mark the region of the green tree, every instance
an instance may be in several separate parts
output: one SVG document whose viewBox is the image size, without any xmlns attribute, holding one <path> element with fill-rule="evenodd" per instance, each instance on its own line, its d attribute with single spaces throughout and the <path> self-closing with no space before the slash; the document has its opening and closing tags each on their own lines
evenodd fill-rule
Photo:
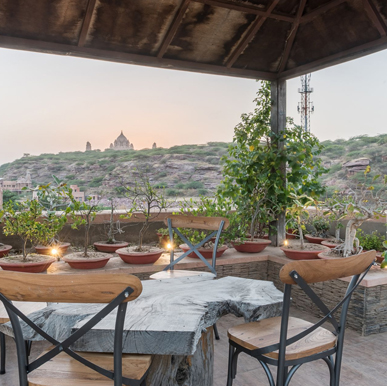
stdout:
<svg viewBox="0 0 387 386">
<path fill-rule="evenodd" d="M 241 121 L 235 128 L 233 142 L 229 147 L 228 154 L 222 158 L 224 164 L 223 173 L 223 179 L 219 187 L 217 194 L 222 197 L 230 198 L 241 217 L 245 219 L 245 223 L 249 225 L 252 236 L 258 224 L 262 223 L 267 224 L 276 219 L 293 202 L 290 193 L 297 195 L 305 194 L 312 197 L 317 197 L 323 192 L 323 188 L 317 178 L 325 171 L 318 156 L 322 152 L 322 147 L 317 138 L 294 124 L 291 119 L 287 118 L 287 126 L 284 130 L 277 134 L 271 131 L 270 121 L 271 115 L 271 101 L 270 82 L 263 82 L 255 100 L 256 106 L 254 112 L 242 115 Z M 283 178 L 286 167 L 286 179 Z"/>
</svg>

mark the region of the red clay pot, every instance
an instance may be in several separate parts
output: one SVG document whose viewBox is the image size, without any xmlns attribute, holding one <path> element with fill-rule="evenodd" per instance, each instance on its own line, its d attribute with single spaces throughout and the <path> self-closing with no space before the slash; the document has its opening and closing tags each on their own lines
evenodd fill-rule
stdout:
<svg viewBox="0 0 387 386">
<path fill-rule="evenodd" d="M 322 241 L 321 244 L 328 247 L 332 249 L 338 246 L 339 245 L 340 245 L 339 243 L 335 243 L 325 240 L 326 241 Z"/>
<path fill-rule="evenodd" d="M 288 229 L 286 232 L 286 239 L 296 239 L 298 235 L 293 233 L 294 231 L 294 229 Z"/>
<path fill-rule="evenodd" d="M 315 244 L 321 244 L 322 241 L 326 241 L 328 239 L 326 238 L 316 237 L 309 235 L 305 235 L 305 239 L 309 242 Z"/>
<path fill-rule="evenodd" d="M 60 245 L 50 246 L 40 246 L 42 245 L 35 246 L 35 249 L 38 254 L 45 255 L 51 255 L 51 251 L 54 247 L 55 248 L 58 250 L 59 250 L 60 254 L 63 255 L 71 245 L 70 243 L 60 243 Z"/>
<path fill-rule="evenodd" d="M 232 241 L 231 243 L 235 249 L 239 252 L 246 253 L 258 253 L 264 250 L 267 246 L 271 244 L 271 240 L 260 239 L 259 239 L 252 241 L 248 240 L 241 242 L 243 243 L 239 243 L 236 241 Z"/>
<path fill-rule="evenodd" d="M 199 248 L 198 251 L 202 254 L 204 258 L 209 259 L 213 258 L 213 249 Z M 227 246 L 219 246 L 217 250 L 216 255 L 217 259 L 219 257 L 228 249 Z M 185 244 L 181 244 L 183 245 L 179 245 L 179 248 L 183 250 L 183 252 L 189 251 L 189 247 Z M 191 252 L 187 257 L 195 258 L 199 258 L 195 252 Z"/>
<path fill-rule="evenodd" d="M 7 255 L 8 253 L 12 248 L 12 246 L 10 245 L 4 245 L 0 247 L 0 258 L 1 258 Z"/>
<path fill-rule="evenodd" d="M 90 269 L 94 269 L 103 268 L 107 263 L 110 259 L 109 255 L 106 257 L 97 258 L 80 260 L 69 259 L 65 257 L 62 257 L 62 260 L 69 264 L 71 268 L 77 269 L 81 269 L 85 270 Z"/>
<path fill-rule="evenodd" d="M 20 272 L 31 273 L 40 273 L 46 271 L 52 263 L 56 261 L 56 259 L 52 258 L 48 258 L 44 261 L 38 262 L 29 262 L 25 263 L 19 262 L 7 262 L 3 260 L 0 260 L 0 266 L 3 270 Z"/>
<path fill-rule="evenodd" d="M 112 253 L 116 252 L 117 249 L 124 248 L 128 246 L 129 245 L 127 242 L 121 241 L 123 242 L 118 242 L 113 244 L 109 244 L 101 241 L 102 242 L 96 242 L 93 244 L 96 249 L 101 252 Z"/>
<path fill-rule="evenodd" d="M 151 252 L 129 252 L 127 248 L 121 248 L 116 251 L 116 252 L 123 261 L 128 264 L 152 264 L 156 262 L 160 257 L 164 251 L 165 250 L 159 249 L 157 251 Z"/>
<path fill-rule="evenodd" d="M 289 259 L 296 260 L 301 260 L 318 259 L 318 254 L 326 251 L 330 249 L 329 248 L 324 246 L 323 245 L 321 250 L 314 251 L 300 250 L 287 249 L 286 247 L 282 247 L 280 248 L 285 254 Z"/>
</svg>

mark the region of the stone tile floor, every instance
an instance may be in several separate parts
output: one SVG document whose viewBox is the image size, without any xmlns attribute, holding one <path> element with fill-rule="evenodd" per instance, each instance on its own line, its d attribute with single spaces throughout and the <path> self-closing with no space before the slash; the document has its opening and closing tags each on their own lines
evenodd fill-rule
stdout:
<svg viewBox="0 0 387 386">
<path fill-rule="evenodd" d="M 384 363 L 387 353 L 387 333 L 373 335 L 362 338 L 357 332 L 347 329 L 342 370 L 341 386 L 385 386 L 387 382 L 387 367 Z M 227 374 L 227 359 L 228 353 L 227 330 L 231 326 L 243 323 L 243 319 L 228 315 L 221 318 L 217 325 L 222 340 L 215 342 L 215 353 L 214 386 L 225 386 Z M 241 353 L 238 364 L 238 374 L 233 386 L 259 386 L 268 385 L 266 377 L 259 364 L 253 359 Z M 329 386 L 328 368 L 322 360 L 314 363 L 302 366 L 294 376 L 291 383 L 292 386 Z M 0 376 L 0 386 L 18 386 L 16 355 L 13 341 L 7 338 L 7 373 Z M 32 357 L 38 355 L 47 345 L 42 343 L 33 343 Z M 311 320 L 306 314 L 293 310 L 292 315 Z"/>
</svg>

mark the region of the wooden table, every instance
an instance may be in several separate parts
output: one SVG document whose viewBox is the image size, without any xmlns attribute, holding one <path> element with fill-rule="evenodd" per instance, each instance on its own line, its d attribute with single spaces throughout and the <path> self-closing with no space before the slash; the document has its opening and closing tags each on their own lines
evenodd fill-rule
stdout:
<svg viewBox="0 0 387 386">
<path fill-rule="evenodd" d="M 229 313 L 244 317 L 247 322 L 280 315 L 282 307 L 282 293 L 276 289 L 272 282 L 230 277 L 214 280 L 190 277 L 159 281 L 155 280 L 143 281 L 143 292 L 139 298 L 128 304 L 124 330 L 123 353 L 155 354 L 147 381 L 147 385 L 178 386 L 211 386 L 213 382 L 213 370 L 214 348 L 212 327 L 219 317 Z M 52 304 L 40 312 L 30 314 L 30 318 L 41 326 L 56 339 L 61 340 L 83 324 L 103 306 L 95 304 Z M 78 351 L 113 352 L 113 341 L 115 314 L 111 313 L 72 347 Z M 43 339 L 27 326 L 22 329 L 26 339 L 33 340 Z M 0 326 L 0 330 L 8 334 L 12 333 L 9 324 Z M 220 339 L 228 339 L 225 335 Z"/>
</svg>

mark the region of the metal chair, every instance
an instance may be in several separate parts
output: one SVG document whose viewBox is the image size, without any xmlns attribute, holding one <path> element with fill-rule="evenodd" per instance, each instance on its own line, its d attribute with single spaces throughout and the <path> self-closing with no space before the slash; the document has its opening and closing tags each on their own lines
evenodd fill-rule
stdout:
<svg viewBox="0 0 387 386">
<path fill-rule="evenodd" d="M 47 303 L 16 302 L 17 305 L 23 313 L 28 314 L 39 310 L 47 306 Z M 0 366 L 0 374 L 5 374 L 6 370 L 5 368 L 6 358 L 6 345 L 5 334 L 0 331 L 0 351 L 1 355 Z M 9 317 L 6 310 L 2 304 L 0 304 L 0 324 L 4 324 L 10 321 Z M 25 342 L 27 349 L 28 357 L 30 352 L 32 343 L 30 340 Z"/>
<path fill-rule="evenodd" d="M 302 364 L 320 359 L 324 360 L 328 366 L 330 373 L 330 386 L 339 386 L 346 319 L 351 296 L 373 264 L 376 256 L 376 251 L 370 251 L 361 254 L 346 258 L 331 260 L 313 260 L 295 261 L 287 264 L 280 270 L 280 279 L 285 285 L 282 316 L 236 326 L 228 330 L 229 344 L 229 356 L 227 386 L 232 386 L 237 370 L 237 362 L 239 354 L 243 352 L 257 359 L 262 366 L 267 376 L 270 386 L 288 386 L 294 374 Z M 289 317 L 289 311 L 291 299 L 291 290 L 293 285 L 298 285 L 320 310 L 324 316 L 320 321 L 314 324 L 297 318 Z M 316 294 L 308 284 L 331 280 L 353 276 L 347 288 L 345 296 L 331 311 Z M 275 381 L 268 365 L 277 366 L 277 380 Z M 322 327 L 325 322 L 331 322 L 333 332 Z M 340 318 L 336 319 L 334 315 L 341 308 Z"/>
<path fill-rule="evenodd" d="M 54 385 L 69 386 L 79 385 L 88 386 L 93 386 L 97 384 L 101 386 L 120 386 L 124 385 L 137 386 L 145 386 L 145 378 L 151 363 L 151 355 L 132 355 L 122 354 L 123 338 L 123 329 L 127 306 L 127 302 L 135 299 L 141 294 L 142 288 L 140 280 L 133 276 L 125 274 L 65 275 L 59 280 L 53 275 L 41 275 L 4 271 L 0 271 L 0 299 L 7 310 L 15 338 L 16 344 L 20 386 L 50 386 Z M 102 309 L 81 327 L 64 340 L 60 342 L 48 334 L 33 322 L 11 302 L 15 300 L 30 302 L 82 303 L 102 303 L 106 304 Z M 117 309 L 114 339 L 114 354 L 92 353 L 78 353 L 69 348 L 114 309 Z M 27 352 L 20 321 L 21 319 L 53 346 L 43 353 L 30 364 L 27 360 Z"/>
<path fill-rule="evenodd" d="M 216 255 L 220 237 L 222 230 L 226 230 L 229 225 L 229 219 L 222 217 L 209 217 L 199 216 L 177 215 L 172 215 L 164 220 L 167 226 L 168 225 L 171 248 L 170 249 L 170 264 L 161 271 L 150 276 L 151 279 L 162 280 L 178 277 L 196 277 L 201 276 L 208 280 L 215 279 L 217 275 L 216 268 Z M 191 253 L 195 253 L 211 272 L 205 272 L 182 270 L 175 270 L 175 265 Z M 207 236 L 200 242 L 194 246 L 177 228 L 188 228 L 204 230 L 212 230 L 213 232 Z M 189 250 L 185 252 L 175 260 L 173 247 L 174 233 L 178 235 L 182 240 L 188 246 Z M 212 259 L 212 264 L 209 263 L 206 258 L 202 255 L 198 249 L 215 237 Z M 216 340 L 220 339 L 216 324 L 213 325 Z"/>
<path fill-rule="evenodd" d="M 170 264 L 162 271 L 150 276 L 151 279 L 166 279 L 174 277 L 201 275 L 201 272 L 184 270 L 175 270 L 175 265 L 190 254 L 195 253 L 210 271 L 212 275 L 208 278 L 214 278 L 217 276 L 216 269 L 216 254 L 222 230 L 226 230 L 229 225 L 229 219 L 222 217 L 211 217 L 182 215 L 172 215 L 164 220 L 165 224 L 168 225 L 171 248 L 170 249 Z M 194 245 L 180 232 L 178 228 L 187 228 L 205 230 L 212 230 L 212 232 L 196 245 Z M 175 260 L 174 257 L 174 249 L 173 247 L 174 233 L 190 248 Z M 212 259 L 211 265 L 198 249 L 213 238 L 215 237 Z"/>
</svg>

